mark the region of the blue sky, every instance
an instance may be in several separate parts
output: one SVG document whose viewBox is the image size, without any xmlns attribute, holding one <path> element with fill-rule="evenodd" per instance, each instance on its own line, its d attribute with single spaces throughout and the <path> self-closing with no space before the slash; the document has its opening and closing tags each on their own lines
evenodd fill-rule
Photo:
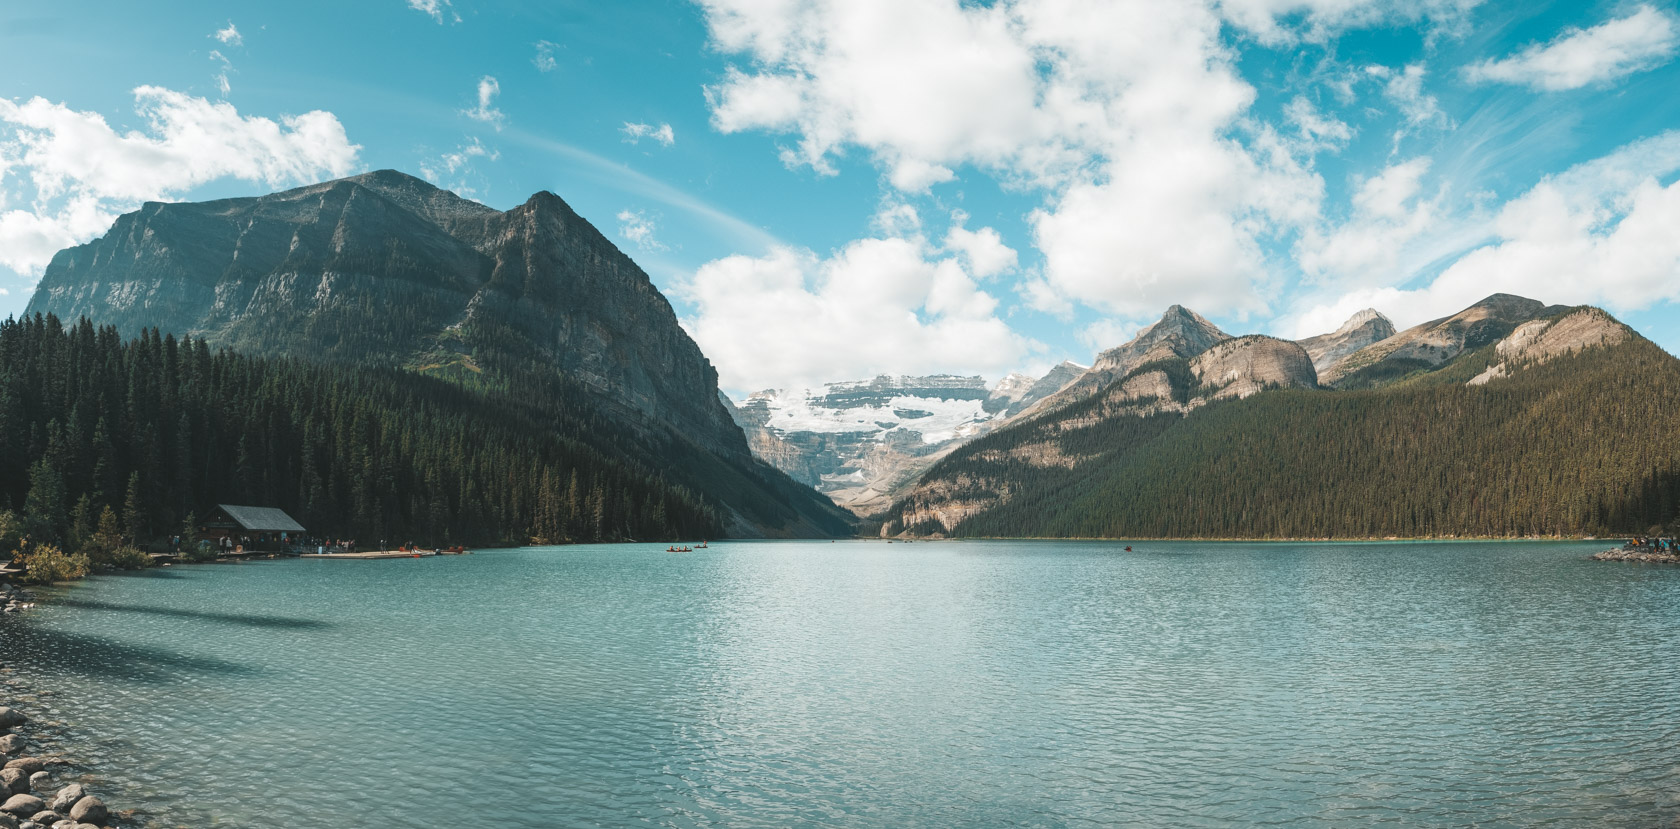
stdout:
<svg viewBox="0 0 1680 829">
<path fill-rule="evenodd" d="M 247 195 L 370 169 L 399 168 L 501 209 L 544 189 L 558 193 L 646 268 L 735 392 L 899 373 L 1035 371 L 1121 343 L 1175 302 L 1197 309 L 1231 332 L 1303 336 L 1331 329 L 1365 306 L 1407 325 L 1452 312 L 1495 290 L 1606 307 L 1672 352 L 1680 350 L 1680 126 L 1680 13 L 1672 3 L 1368 2 L 1364 0 L 997 0 L 493 2 L 489 0 L 158 4 L 13 0 L 0 15 L 0 316 L 20 312 L 52 251 L 95 236 L 140 202 Z"/>
</svg>

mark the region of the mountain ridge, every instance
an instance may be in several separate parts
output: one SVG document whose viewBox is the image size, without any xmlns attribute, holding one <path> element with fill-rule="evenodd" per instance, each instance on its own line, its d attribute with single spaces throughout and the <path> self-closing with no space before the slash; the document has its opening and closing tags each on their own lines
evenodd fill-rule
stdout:
<svg viewBox="0 0 1680 829">
<path fill-rule="evenodd" d="M 252 354 L 400 368 L 476 387 L 493 387 L 540 395 L 587 395 L 614 429 L 632 435 L 616 444 L 653 462 L 663 453 L 682 460 L 672 473 L 724 500 L 736 534 L 830 534 L 843 531 L 846 515 L 814 493 L 801 494 L 792 482 L 752 456 L 744 436 L 717 397 L 717 371 L 677 321 L 673 308 L 639 266 L 553 192 L 541 191 L 506 212 L 488 208 L 397 171 L 382 170 L 259 196 L 194 203 L 151 203 L 118 218 L 107 235 L 56 254 L 25 311 L 113 325 L 126 337 L 151 328 Z"/>
</svg>

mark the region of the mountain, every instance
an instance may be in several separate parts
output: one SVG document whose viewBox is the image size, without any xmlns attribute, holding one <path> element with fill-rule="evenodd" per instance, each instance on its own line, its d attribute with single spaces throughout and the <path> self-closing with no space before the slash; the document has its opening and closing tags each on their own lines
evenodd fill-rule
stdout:
<svg viewBox="0 0 1680 829">
<path fill-rule="evenodd" d="M 844 507 L 864 516 L 890 505 L 892 497 L 951 449 L 997 428 L 1082 373 L 1084 368 L 1064 362 L 1039 379 L 1014 373 L 990 388 L 977 376 L 878 377 L 868 381 L 830 383 L 820 389 L 766 390 L 751 395 L 731 410 L 756 455 L 800 482 L 816 488 Z"/>
<path fill-rule="evenodd" d="M 1343 359 L 1364 348 L 1394 336 L 1397 332 L 1391 321 L 1385 316 L 1373 309 L 1365 309 L 1356 314 L 1334 332 L 1298 341 L 1312 359 L 1315 370 L 1321 375 L 1334 369 Z"/>
<path fill-rule="evenodd" d="M 1166 358 L 1136 367 L 1097 394 L 1009 425 L 949 453 L 883 515 L 885 535 L 1124 537 L 1403 537 L 1645 533 L 1680 516 L 1680 362 L 1597 308 L 1563 308 L 1498 294 L 1450 317 L 1423 324 L 1353 352 L 1364 363 L 1339 374 L 1337 387 L 1309 383 L 1310 357 L 1303 346 L 1259 337 L 1220 343 L 1192 359 Z"/>
<path fill-rule="evenodd" d="M 1196 313 L 1179 305 L 1172 305 L 1159 320 L 1145 329 L 1129 342 L 1100 353 L 1091 367 L 1061 390 L 1048 396 L 1025 412 L 1029 416 L 1034 416 L 1090 398 L 1125 377 L 1144 364 L 1160 360 L 1187 359 L 1197 356 L 1230 336 Z"/>
<path fill-rule="evenodd" d="M 60 252 L 46 270 L 27 311 L 112 325 L 128 337 L 150 327 L 249 354 L 414 372 L 479 390 L 587 404 L 602 427 L 594 439 L 600 450 L 657 470 L 716 505 L 734 534 L 821 535 L 847 532 L 848 517 L 823 498 L 752 457 L 745 438 L 718 397 L 716 371 L 679 325 L 669 304 L 639 267 L 557 196 L 543 191 L 505 212 L 472 202 L 400 172 L 386 170 L 258 197 L 180 204 L 149 203 L 119 218 L 104 238 Z"/>
<path fill-rule="evenodd" d="M 1321 373 L 1320 382 L 1336 388 L 1371 387 L 1420 370 L 1432 370 L 1461 355 L 1502 339 L 1524 322 L 1555 314 L 1565 309 L 1556 306 L 1550 307 L 1534 300 L 1507 294 L 1495 294 L 1453 315 L 1420 324 L 1354 351 Z"/>
</svg>

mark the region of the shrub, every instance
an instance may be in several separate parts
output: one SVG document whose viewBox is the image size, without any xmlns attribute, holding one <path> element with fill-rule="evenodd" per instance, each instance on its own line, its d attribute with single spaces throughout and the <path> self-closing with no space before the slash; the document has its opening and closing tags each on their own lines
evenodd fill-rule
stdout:
<svg viewBox="0 0 1680 829">
<path fill-rule="evenodd" d="M 136 570 L 150 567 L 152 563 L 151 557 L 145 552 L 133 546 L 122 546 L 109 555 L 109 566 L 119 569 L 128 570 Z"/>
<path fill-rule="evenodd" d="M 21 580 L 28 583 L 41 584 L 79 579 L 87 575 L 91 566 L 88 558 L 84 553 L 66 554 L 56 546 L 48 544 L 32 544 L 26 541 L 14 555 L 14 559 L 24 565 L 26 572 L 21 576 Z"/>
<path fill-rule="evenodd" d="M 193 545 L 184 546 L 183 554 L 188 562 L 205 562 L 215 560 L 218 556 L 218 552 L 213 544 L 207 540 L 202 540 Z"/>
</svg>

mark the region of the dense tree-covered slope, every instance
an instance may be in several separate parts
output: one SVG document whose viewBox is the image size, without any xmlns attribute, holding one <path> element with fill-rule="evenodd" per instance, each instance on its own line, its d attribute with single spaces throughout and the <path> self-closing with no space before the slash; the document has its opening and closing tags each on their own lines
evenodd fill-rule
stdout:
<svg viewBox="0 0 1680 829">
<path fill-rule="evenodd" d="M 1431 362 L 1380 360 L 1387 373 L 1366 372 L 1357 389 L 1278 389 L 1186 408 L 1177 402 L 1133 398 L 1117 409 L 1110 394 L 1099 396 L 969 443 L 936 466 L 884 516 L 884 532 L 970 536 L 1167 537 L 1347 537 L 1638 533 L 1675 521 L 1680 510 L 1680 361 L 1595 309 L 1547 309 L 1543 318 L 1498 325 L 1503 337 Z M 1195 377 L 1161 363 L 1162 394 L 1193 401 Z"/>
<path fill-rule="evenodd" d="M 623 444 L 641 439 L 618 428 L 590 407 L 569 405 L 565 395 L 535 397 L 481 391 L 399 370 L 250 357 L 151 332 L 125 343 L 111 327 L 97 329 L 85 321 L 65 329 L 54 317 L 0 322 L 0 507 L 18 510 L 37 541 L 57 541 L 69 534 L 77 512 L 95 517 L 109 505 L 145 539 L 177 532 L 184 517 L 218 502 L 278 505 L 318 533 L 355 537 L 370 544 L 380 539 L 472 543 L 716 537 L 723 529 L 721 497 L 675 481 L 660 467 L 637 463 L 633 456 L 651 451 L 707 469 L 715 490 L 758 487 L 749 470 L 730 468 L 698 446 L 676 442 L 658 448 Z M 769 524 L 795 520 L 798 504 L 765 502 L 757 519 Z"/>
<path fill-rule="evenodd" d="M 516 208 L 498 212 L 396 171 L 381 171 L 260 197 L 177 204 L 150 203 L 119 219 L 103 238 L 58 253 L 45 273 L 27 311 L 115 326 L 125 338 L 151 328 L 251 355 L 430 375 L 483 394 L 495 404 L 565 409 L 614 433 L 596 442 L 626 465 L 655 470 L 715 503 L 728 532 L 739 535 L 827 535 L 849 533 L 851 518 L 820 496 L 752 457 L 744 437 L 718 399 L 716 371 L 680 326 L 670 306 L 639 267 L 553 193 L 539 193 Z"/>
</svg>

